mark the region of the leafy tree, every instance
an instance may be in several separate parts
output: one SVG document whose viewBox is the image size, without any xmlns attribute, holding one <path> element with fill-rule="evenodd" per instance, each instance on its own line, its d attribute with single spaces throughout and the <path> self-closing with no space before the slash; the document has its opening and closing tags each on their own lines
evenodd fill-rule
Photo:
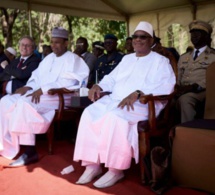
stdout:
<svg viewBox="0 0 215 195">
<path fill-rule="evenodd" d="M 184 28 L 179 24 L 174 24 L 170 25 L 165 34 L 164 40 L 164 44 L 163 45 L 167 47 L 173 47 L 181 54 L 185 52 L 187 47 L 189 43 L 189 38 L 188 34 Z"/>
<path fill-rule="evenodd" d="M 33 37 L 41 52 L 41 46 L 44 44 L 50 44 L 50 38 L 51 30 L 56 26 L 61 26 L 69 30 L 70 39 L 70 43 L 69 48 L 74 49 L 74 44 L 77 38 L 81 36 L 86 37 L 89 43 L 89 49 L 91 49 L 92 42 L 99 40 L 104 41 L 104 34 L 110 33 L 115 34 L 118 38 L 118 48 L 123 49 L 124 43 L 126 36 L 126 26 L 125 22 L 111 21 L 104 20 L 100 19 L 79 17 L 57 14 L 39 12 L 31 11 L 32 31 Z M 0 34 L 0 40 L 4 40 L 5 46 L 12 46 L 18 50 L 18 40 L 24 35 L 29 34 L 28 14 L 24 9 L 23 11 L 10 9 L 0 8 L 1 13 L 0 18 L 1 25 L 0 26 L 0 33 L 2 30 L 2 37 Z"/>
<path fill-rule="evenodd" d="M 14 45 L 13 44 L 13 37 L 12 32 L 14 24 L 15 21 L 20 12 L 20 10 L 14 9 L 14 10 L 2 8 L 0 8 L 0 13 L 2 29 L 2 36 L 4 40 L 5 44 L 6 42 L 6 47 Z"/>
<path fill-rule="evenodd" d="M 108 33 L 110 33 L 115 34 L 118 38 L 118 48 L 122 50 L 123 50 L 125 40 L 126 36 L 126 26 L 125 22 L 112 21 L 102 20 L 103 19 L 87 18 L 70 16 L 66 16 L 66 19 L 69 26 L 69 29 L 71 29 L 70 33 L 72 34 L 71 39 L 72 37 L 71 45 L 73 49 L 75 42 L 77 38 L 81 36 L 87 38 L 89 43 L 89 48 L 91 49 L 92 42 L 99 40 L 102 41 L 104 40 L 104 35 Z"/>
</svg>

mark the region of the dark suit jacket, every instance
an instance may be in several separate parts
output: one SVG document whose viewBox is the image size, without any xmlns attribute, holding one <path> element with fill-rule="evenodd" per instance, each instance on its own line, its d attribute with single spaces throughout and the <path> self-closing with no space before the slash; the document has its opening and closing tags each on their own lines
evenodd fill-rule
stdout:
<svg viewBox="0 0 215 195">
<path fill-rule="evenodd" d="M 0 65 L 3 61 L 7 61 L 9 65 L 10 61 L 6 55 L 4 54 L 6 53 L 4 53 L 0 55 Z M 1 65 L 0 68 L 0 73 L 4 71 L 4 69 Z"/>
<path fill-rule="evenodd" d="M 7 65 L 2 73 L 0 73 L 0 80 L 1 84 L 5 82 L 6 81 L 12 80 L 12 94 L 17 89 L 24 86 L 27 82 L 27 81 L 30 77 L 32 72 L 33 71 L 37 68 L 40 62 L 40 59 L 34 54 L 33 54 L 18 68 L 17 65 L 18 65 L 20 61 L 20 57 L 17 58 L 12 61 L 11 62 L 11 63 Z M 15 78 L 11 78 L 12 75 Z"/>
</svg>

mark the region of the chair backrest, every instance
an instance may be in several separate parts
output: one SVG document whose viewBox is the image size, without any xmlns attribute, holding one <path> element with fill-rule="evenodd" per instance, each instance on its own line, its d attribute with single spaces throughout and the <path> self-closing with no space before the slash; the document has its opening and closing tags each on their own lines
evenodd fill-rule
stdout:
<svg viewBox="0 0 215 195">
<path fill-rule="evenodd" d="M 208 66 L 206 73 L 206 98 L 205 109 L 204 118 L 207 119 L 215 119 L 215 62 L 212 63 L 212 64 Z"/>
<path fill-rule="evenodd" d="M 174 72 L 176 77 L 176 82 L 177 80 L 178 73 L 177 62 L 173 54 L 166 48 L 158 44 L 152 49 L 152 50 L 164 56 L 170 60 L 170 63 Z"/>
</svg>

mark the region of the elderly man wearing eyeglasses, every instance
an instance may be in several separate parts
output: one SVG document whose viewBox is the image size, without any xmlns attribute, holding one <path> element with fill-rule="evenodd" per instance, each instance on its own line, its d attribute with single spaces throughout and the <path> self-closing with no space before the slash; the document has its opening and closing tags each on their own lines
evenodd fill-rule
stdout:
<svg viewBox="0 0 215 195">
<path fill-rule="evenodd" d="M 11 61 L 0 74 L 0 85 L 1 91 L 0 89 L 1 96 L 5 94 L 11 94 L 15 92 L 18 88 L 22 87 L 26 84 L 28 79 L 30 78 L 31 74 L 38 66 L 40 62 L 40 59 L 34 54 L 35 44 L 35 43 L 32 37 L 28 36 L 23 36 L 19 41 L 19 48 L 20 56 L 17 58 Z"/>
<path fill-rule="evenodd" d="M 135 53 L 125 55 L 122 60 L 112 72 L 104 77 L 99 84 L 94 85 L 90 90 L 88 96 L 94 103 L 87 107 L 83 113 L 79 125 L 74 154 L 74 161 L 82 161 L 82 166 L 86 167 L 85 171 L 76 183 L 79 184 L 86 184 L 92 181 L 97 177 L 102 174 L 102 170 L 101 163 L 109 170 L 92 185 L 98 188 L 105 188 L 113 185 L 124 177 L 123 170 L 130 168 L 132 157 L 134 157 L 138 163 L 138 141 L 137 122 L 141 120 L 148 120 L 148 106 L 139 102 L 140 95 L 145 94 L 161 95 L 169 94 L 173 91 L 176 80 L 175 75 L 168 59 L 155 52 L 151 51 L 151 47 L 153 43 L 153 26 L 149 23 L 144 21 L 139 23 L 134 32 L 132 42 Z M 165 105 L 161 102 L 155 102 L 156 114 L 157 116 Z M 112 93 L 100 98 L 100 94 L 107 91 Z"/>
</svg>

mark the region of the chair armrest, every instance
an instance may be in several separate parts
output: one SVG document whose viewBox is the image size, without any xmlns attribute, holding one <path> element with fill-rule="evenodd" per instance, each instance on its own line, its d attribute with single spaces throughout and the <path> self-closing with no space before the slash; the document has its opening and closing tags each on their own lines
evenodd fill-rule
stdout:
<svg viewBox="0 0 215 195">
<path fill-rule="evenodd" d="M 69 90 L 65 88 L 58 88 L 54 89 L 55 88 L 51 89 L 48 92 L 49 95 L 55 95 L 57 94 L 59 98 L 59 105 L 57 111 L 58 109 L 57 117 L 56 115 L 56 120 L 61 120 L 63 111 L 64 109 L 65 104 L 63 95 L 66 94 L 72 94 L 76 92 L 76 90 Z"/>
<path fill-rule="evenodd" d="M 170 103 L 175 94 L 175 92 L 172 93 L 168 95 L 163 95 L 153 96 L 152 94 L 146 95 L 141 95 L 140 100 L 139 98 L 140 103 L 144 104 L 148 104 L 148 123 L 150 131 L 155 131 L 156 129 L 157 124 L 156 123 L 156 115 L 154 102 L 157 101 L 167 101 L 167 105 L 166 106 L 170 107 Z M 168 114 L 169 113 L 165 113 L 164 119 L 165 118 L 166 118 Z"/>
<path fill-rule="evenodd" d="M 99 99 L 106 95 L 109 95 L 113 92 L 105 92 L 101 91 L 100 94 L 100 98 Z"/>
<path fill-rule="evenodd" d="M 50 89 L 48 92 L 49 95 L 62 94 L 74 93 L 76 90 L 69 90 L 65 88 L 52 88 L 54 89 Z"/>
<path fill-rule="evenodd" d="M 152 94 L 146 95 L 141 95 L 139 100 L 141 104 L 142 103 L 145 104 L 149 102 L 150 101 L 160 101 L 171 100 L 175 94 L 175 92 L 172 93 L 168 95 L 163 95 L 153 96 Z"/>
</svg>

